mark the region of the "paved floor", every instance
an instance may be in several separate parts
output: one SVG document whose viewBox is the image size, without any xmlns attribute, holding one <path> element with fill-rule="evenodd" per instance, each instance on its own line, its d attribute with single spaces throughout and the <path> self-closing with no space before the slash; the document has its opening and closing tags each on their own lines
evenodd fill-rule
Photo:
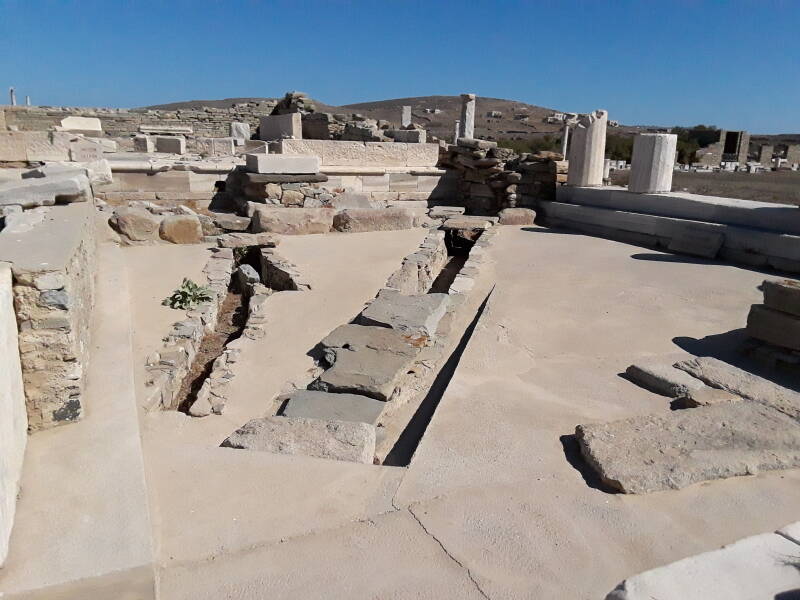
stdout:
<svg viewBox="0 0 800 600">
<path fill-rule="evenodd" d="M 269 488 L 271 519 L 306 519 L 318 524 L 301 535 L 273 538 L 199 561 L 189 560 L 164 563 L 158 578 L 165 598 L 321 598 L 344 597 L 389 598 L 599 598 L 631 574 L 800 519 L 800 473 L 792 471 L 717 482 L 639 497 L 608 494 L 595 487 L 591 475 L 582 471 L 570 436 L 578 423 L 670 410 L 668 399 L 644 391 L 618 376 L 630 363 L 645 356 L 686 354 L 719 347 L 719 341 L 736 339 L 751 303 L 757 301 L 762 274 L 721 264 L 707 264 L 604 240 L 534 228 L 503 228 L 494 246 L 496 288 L 410 467 L 406 470 L 364 466 L 335 475 L 329 465 L 293 471 L 289 459 L 270 470 L 252 472 L 253 489 Z M 337 500 L 346 488 L 351 499 L 363 498 L 348 524 Z M 368 504 L 357 487 L 381 472 L 382 492 L 371 482 Z M 325 513 L 325 504 L 304 496 L 315 493 L 339 511 L 337 527 Z M 277 505 L 274 488 L 287 497 L 302 496 L 302 502 Z M 258 501 L 246 496 L 248 507 Z"/>
</svg>

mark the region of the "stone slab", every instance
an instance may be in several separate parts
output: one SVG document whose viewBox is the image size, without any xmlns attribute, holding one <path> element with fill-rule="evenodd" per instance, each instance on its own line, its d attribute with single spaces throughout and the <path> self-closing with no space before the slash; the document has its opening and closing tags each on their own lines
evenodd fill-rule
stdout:
<svg viewBox="0 0 800 600">
<path fill-rule="evenodd" d="M 257 206 L 252 219 L 251 229 L 254 233 L 265 232 L 288 235 L 299 235 L 325 233 L 330 232 L 333 224 L 334 214 L 333 209 L 319 208 L 277 208 L 266 206 Z"/>
<path fill-rule="evenodd" d="M 798 316 L 800 316 L 800 281 L 785 279 L 783 280 L 765 280 L 762 285 L 764 296 L 764 304 L 769 308 Z"/>
<path fill-rule="evenodd" d="M 533 209 L 519 208 L 507 208 L 500 211 L 498 215 L 500 225 L 533 225 L 536 217 L 536 213 Z"/>
<path fill-rule="evenodd" d="M 756 375 L 744 371 L 713 357 L 699 357 L 676 363 L 675 367 L 685 371 L 712 387 L 722 389 L 746 399 L 772 407 L 800 421 L 800 393 L 791 390 Z"/>
<path fill-rule="evenodd" d="M 243 173 L 243 182 L 246 184 L 261 184 L 274 183 L 278 184 L 289 183 L 323 183 L 328 181 L 328 176 L 319 173 L 311 174 L 284 174 L 262 173 Z"/>
<path fill-rule="evenodd" d="M 294 418 L 305 418 L 329 421 L 337 421 L 360 422 L 376 425 L 385 407 L 385 403 L 367 396 L 344 393 L 330 393 L 312 390 L 299 390 L 289 395 L 286 399 L 286 404 L 281 413 L 282 416 Z"/>
<path fill-rule="evenodd" d="M 186 153 L 186 139 L 182 136 L 156 136 L 155 141 L 156 151 L 159 152 L 177 154 L 181 155 Z"/>
<path fill-rule="evenodd" d="M 731 403 L 674 411 L 666 415 L 644 415 L 618 421 L 577 426 L 576 433 L 583 456 L 606 484 L 625 493 L 641 494 L 661 490 L 682 488 L 695 483 L 717 479 L 756 474 L 763 470 L 786 469 L 800 467 L 800 423 L 770 407 L 753 402 Z"/>
<path fill-rule="evenodd" d="M 51 206 L 58 202 L 62 204 L 66 203 L 86 201 L 92 197 L 90 182 L 84 171 L 75 170 L 52 174 L 44 177 L 34 177 L 0 184 L 0 206 L 7 205 L 18 205 L 24 208 L 30 208 L 38 206 Z"/>
<path fill-rule="evenodd" d="M 705 231 L 688 227 L 680 230 L 670 241 L 668 247 L 669 251 L 707 258 L 715 258 L 723 244 L 724 240 L 724 236 L 720 233 Z"/>
<path fill-rule="evenodd" d="M 68 116 L 60 121 L 61 127 L 67 130 L 74 131 L 102 132 L 102 125 L 99 118 L 93 117 Z"/>
<path fill-rule="evenodd" d="M 333 228 L 338 231 L 349 232 L 383 231 L 409 229 L 414 228 L 414 216 L 412 212 L 399 208 L 374 209 L 370 208 L 348 208 L 334 215 L 333 222 Z"/>
<path fill-rule="evenodd" d="M 290 113 L 281 115 L 271 115 L 260 117 L 259 135 L 259 139 L 266 141 L 279 140 L 286 138 L 302 139 L 302 118 L 300 113 Z"/>
<path fill-rule="evenodd" d="M 318 174 L 320 166 L 319 158 L 315 156 L 285 155 L 252 153 L 245 156 L 247 170 L 253 173 L 266 174 Z"/>
<path fill-rule="evenodd" d="M 714 598 L 730 600 L 743 600 L 791 598 L 800 586 L 800 570 L 793 561 L 800 553 L 800 545 L 776 533 L 768 533 L 742 539 L 720 549 L 692 556 L 636 575 L 625 580 L 614 590 L 606 596 L 606 600 L 704 600 Z"/>
<path fill-rule="evenodd" d="M 465 211 L 465 207 L 449 206 L 443 206 L 436 206 L 431 208 L 429 212 L 429 216 L 433 218 L 448 218 L 454 216 L 463 215 Z"/>
<path fill-rule="evenodd" d="M 300 455 L 329 459 L 372 464 L 375 450 L 375 427 L 366 423 L 339 421 L 326 421 L 315 419 L 279 417 L 266 417 L 258 419 L 253 419 L 230 435 L 220 446 L 225 447 L 281 454 Z"/>
<path fill-rule="evenodd" d="M 378 295 L 357 317 L 356 322 L 363 325 L 374 325 L 391 328 L 404 335 L 421 339 L 426 338 L 430 340 L 435 338 L 437 328 L 449 305 L 449 298 L 447 294 L 402 295 L 398 291 L 389 289 L 382 289 Z"/>
<path fill-rule="evenodd" d="M 365 348 L 398 355 L 410 359 L 414 358 L 418 354 L 421 344 L 416 340 L 386 327 L 351 324 L 346 324 L 338 327 L 325 337 L 319 344 L 324 357 L 328 364 L 332 365 L 336 362 L 336 358 L 340 353 L 348 351 L 357 351 Z"/>
<path fill-rule="evenodd" d="M 444 222 L 442 226 L 443 229 L 472 230 L 485 230 L 490 228 L 494 225 L 492 221 L 489 217 L 469 216 L 459 215 L 461 216 L 448 217 Z"/>
<path fill-rule="evenodd" d="M 627 377 L 636 384 L 656 393 L 672 398 L 684 397 L 692 391 L 705 387 L 705 384 L 687 373 L 674 367 L 670 364 L 663 364 L 654 363 L 650 364 L 632 364 L 626 370 Z"/>
<path fill-rule="evenodd" d="M 749 336 L 781 347 L 793 350 L 800 350 L 800 317 L 787 313 L 772 309 L 764 305 L 753 305 L 748 315 L 746 332 Z"/>
</svg>

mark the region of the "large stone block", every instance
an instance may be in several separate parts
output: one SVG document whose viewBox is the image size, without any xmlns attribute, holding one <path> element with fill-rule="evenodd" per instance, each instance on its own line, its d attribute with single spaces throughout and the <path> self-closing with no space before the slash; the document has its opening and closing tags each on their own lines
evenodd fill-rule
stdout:
<svg viewBox="0 0 800 600">
<path fill-rule="evenodd" d="M 413 213 L 401 208 L 372 209 L 368 208 L 362 209 L 344 209 L 333 217 L 333 228 L 338 231 L 350 232 L 380 231 L 409 229 L 414 227 L 414 218 Z"/>
<path fill-rule="evenodd" d="M 155 138 L 156 152 L 179 154 L 180 155 L 185 154 L 186 150 L 186 139 L 182 136 L 156 136 Z"/>
<path fill-rule="evenodd" d="M 626 376 L 635 383 L 658 394 L 673 398 L 685 397 L 693 391 L 706 387 L 704 383 L 685 372 L 674 367 L 670 364 L 638 364 L 630 365 L 626 370 Z"/>
<path fill-rule="evenodd" d="M 536 217 L 536 213 L 534 210 L 523 208 L 507 208 L 500 211 L 499 215 L 499 224 L 504 225 L 532 225 Z"/>
<path fill-rule="evenodd" d="M 320 166 L 319 158 L 315 156 L 285 155 L 275 154 L 262 154 L 256 153 L 246 155 L 246 164 L 247 170 L 253 173 L 268 174 L 315 174 L 319 172 Z"/>
<path fill-rule="evenodd" d="M 426 340 L 432 340 L 435 336 L 440 321 L 445 314 L 449 305 L 449 297 L 445 294 L 402 295 L 398 291 L 389 289 L 382 289 L 378 295 L 360 314 L 356 319 L 357 323 L 365 325 L 374 325 L 391 328 L 422 343 Z"/>
<path fill-rule="evenodd" d="M 26 404 L 23 385 L 16 320 L 12 290 L 12 278 L 10 264 L 0 262 L 0 350 L 4 359 L 0 362 L 0 453 L 0 567 L 7 556 L 9 539 L 13 524 L 27 438 L 27 425 Z"/>
<path fill-rule="evenodd" d="M 135 135 L 133 139 L 133 147 L 136 152 L 143 152 L 147 153 L 155 151 L 155 144 L 153 140 L 150 136 L 146 135 Z"/>
<path fill-rule="evenodd" d="M 394 130 L 392 136 L 395 142 L 406 143 L 427 143 L 427 134 L 426 130 L 418 129 L 412 129 L 410 130 Z"/>
<path fill-rule="evenodd" d="M 352 141 L 325 141 L 324 144 L 322 164 L 326 166 L 364 166 L 366 159 L 366 147 L 364 142 Z"/>
<path fill-rule="evenodd" d="M 130 241 L 149 241 L 158 239 L 159 235 L 159 221 L 155 216 L 145 209 L 133 207 L 118 207 L 112 216 L 109 220 L 109 224 L 116 230 L 127 237 Z"/>
<path fill-rule="evenodd" d="M 189 215 L 171 215 L 164 218 L 161 222 L 159 228 L 159 234 L 162 239 L 177 244 L 192 244 L 202 242 L 203 238 L 202 224 L 197 216 Z"/>
<path fill-rule="evenodd" d="M 300 113 L 290 113 L 281 115 L 271 115 L 260 117 L 259 135 L 259 139 L 265 141 L 280 140 L 286 138 L 302 139 L 302 118 Z"/>
<path fill-rule="evenodd" d="M 57 202 L 61 204 L 86 201 L 92 197 L 91 188 L 88 178 L 85 173 L 78 169 L 64 171 L 43 177 L 33 177 L 11 182 L 0 184 L 0 206 L 9 205 L 18 205 L 24 208 L 30 208 L 38 206 L 52 206 Z"/>
<path fill-rule="evenodd" d="M 231 434 L 220 446 L 225 447 L 293 455 L 303 455 L 320 458 L 372 464 L 375 451 L 375 427 L 363 422 L 329 421 L 314 419 L 279 417 L 268 417 L 252 420 Z"/>
<path fill-rule="evenodd" d="M 102 125 L 99 118 L 93 117 L 69 116 L 61 120 L 61 127 L 67 130 L 72 131 L 102 132 Z"/>
<path fill-rule="evenodd" d="M 764 296 L 764 304 L 769 308 L 791 314 L 796 316 L 800 316 L 800 282 L 786 279 L 781 281 L 769 280 L 765 280 L 762 285 Z"/>
<path fill-rule="evenodd" d="M 407 153 L 407 160 L 406 165 L 410 167 L 431 167 L 436 166 L 439 158 L 439 148 L 438 144 L 422 143 L 417 144 L 409 144 L 406 149 Z"/>
<path fill-rule="evenodd" d="M 219 138 L 211 137 L 196 137 L 197 152 L 203 156 L 219 157 L 222 156 L 232 156 L 234 153 L 234 137 Z"/>
<path fill-rule="evenodd" d="M 258 206 L 252 218 L 252 229 L 254 233 L 265 232 L 288 235 L 298 235 L 324 233 L 331 231 L 334 215 L 334 210 L 323 208 L 278 208 L 266 206 Z"/>
<path fill-rule="evenodd" d="M 703 481 L 755 474 L 763 470 L 795 468 L 800 466 L 800 423 L 772 408 L 753 402 L 710 405 L 674 412 L 664 415 L 644 415 L 613 422 L 577 426 L 576 433 L 583 456 L 606 484 L 625 493 L 645 493 L 667 489 L 677 489 Z"/>
<path fill-rule="evenodd" d="M 386 404 L 378 400 L 361 395 L 344 393 L 330 393 L 312 390 L 299 390 L 290 394 L 286 399 L 286 403 L 281 413 L 282 416 L 294 418 L 305 418 L 329 421 L 344 421 L 361 422 L 376 425 Z"/>
<path fill-rule="evenodd" d="M 364 166 L 396 166 L 403 167 L 407 165 L 407 145 L 402 143 L 392 142 L 365 142 Z"/>
<path fill-rule="evenodd" d="M 685 227 L 676 232 L 676 234 L 670 241 L 668 247 L 669 251 L 707 258 L 715 258 L 719 252 L 724 242 L 724 235 L 720 233 L 689 227 Z"/>
<path fill-rule="evenodd" d="M 753 305 L 748 315 L 746 332 L 749 336 L 778 346 L 795 350 L 800 350 L 800 317 L 794 315 L 769 308 L 764 305 Z"/>
<path fill-rule="evenodd" d="M 230 135 L 235 141 L 235 145 L 244 145 L 245 141 L 250 139 L 251 135 L 251 131 L 249 123 L 241 122 L 231 122 L 229 129 Z"/>
<path fill-rule="evenodd" d="M 658 193 L 671 191 L 677 141 L 677 134 L 651 133 L 635 135 L 628 189 L 634 193 Z"/>
</svg>

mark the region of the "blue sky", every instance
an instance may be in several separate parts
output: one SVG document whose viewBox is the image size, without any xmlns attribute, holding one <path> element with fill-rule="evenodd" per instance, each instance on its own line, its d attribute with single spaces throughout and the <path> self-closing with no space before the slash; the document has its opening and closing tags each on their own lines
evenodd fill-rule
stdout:
<svg viewBox="0 0 800 600">
<path fill-rule="evenodd" d="M 400 97 L 470 92 L 577 112 L 606 108 L 612 118 L 627 124 L 708 124 L 760 133 L 800 132 L 800 0 L 722 1 L 638 1 L 594 2 L 409 0 L 317 1 L 143 1 L 89 0 L 53 2 L 0 0 L 0 90 L 15 85 L 19 101 L 30 94 L 35 104 L 133 107 L 181 100 L 273 96 L 298 88 L 329 105 Z"/>
</svg>

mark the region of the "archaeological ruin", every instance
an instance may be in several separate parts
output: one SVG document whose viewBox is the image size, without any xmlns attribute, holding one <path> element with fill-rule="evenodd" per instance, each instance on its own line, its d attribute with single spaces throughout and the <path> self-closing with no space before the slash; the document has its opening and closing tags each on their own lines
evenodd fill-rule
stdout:
<svg viewBox="0 0 800 600">
<path fill-rule="evenodd" d="M 607 157 L 609 111 L 552 114 L 560 151 L 520 152 L 477 134 L 476 118 L 503 118 L 473 93 L 464 93 L 445 140 L 425 127 L 436 109 L 402 103 L 394 120 L 321 110 L 308 94 L 292 90 L 279 99 L 176 109 L 94 109 L 16 104 L 0 106 L 0 339 L 1 343 L 0 596 L 11 599 L 477 598 L 797 598 L 800 582 L 800 214 L 798 206 L 691 193 L 675 188 L 677 134 L 647 130 L 634 135 L 631 164 Z M 722 131 L 699 156 L 700 167 L 800 165 L 799 146 L 760 145 L 753 162 L 748 131 Z M 626 185 L 611 184 L 611 170 L 628 172 Z"/>
</svg>

